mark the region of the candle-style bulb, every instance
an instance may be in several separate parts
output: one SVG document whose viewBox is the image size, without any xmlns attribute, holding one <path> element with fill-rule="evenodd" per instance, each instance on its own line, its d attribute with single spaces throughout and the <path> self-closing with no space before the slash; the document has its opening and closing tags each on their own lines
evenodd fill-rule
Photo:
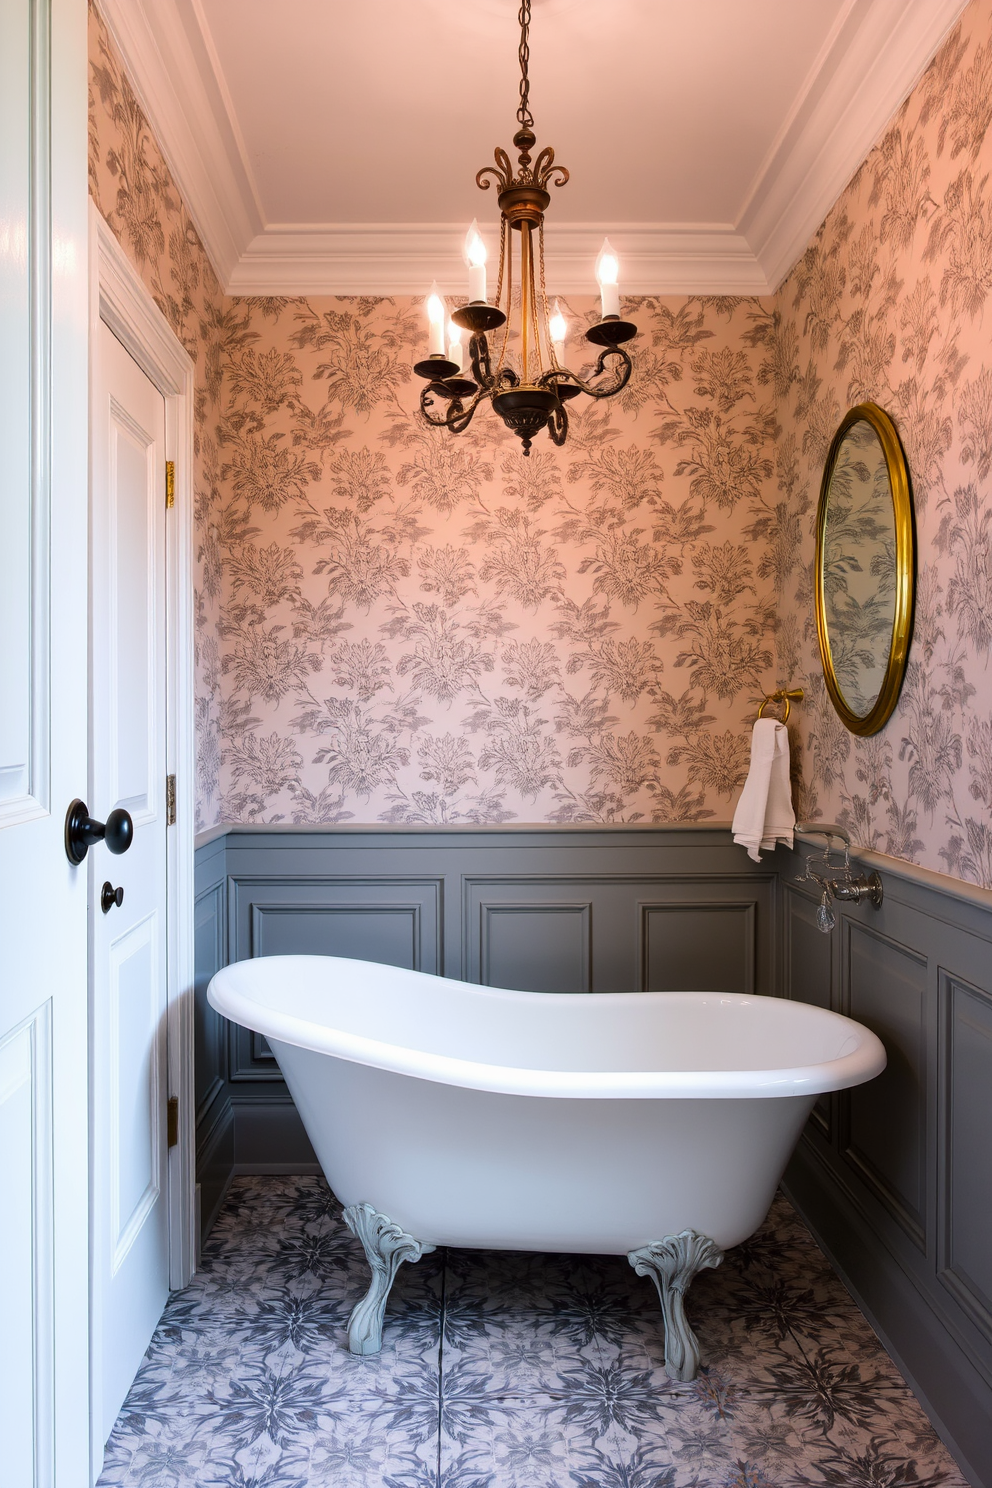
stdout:
<svg viewBox="0 0 992 1488">
<path fill-rule="evenodd" d="M 618 284 L 619 272 L 619 263 L 615 251 L 607 238 L 604 242 L 596 261 L 595 270 L 596 279 L 600 287 L 603 317 L 620 315 L 620 301 Z"/>
<path fill-rule="evenodd" d="M 461 329 L 452 320 L 448 320 L 448 348 L 447 355 L 449 360 L 457 365 L 459 372 L 463 370 L 463 360 L 461 334 Z"/>
<path fill-rule="evenodd" d="M 486 268 L 487 252 L 485 243 L 479 230 L 477 220 L 473 220 L 464 240 L 463 255 L 469 270 L 469 303 L 485 302 L 486 298 Z"/>
<path fill-rule="evenodd" d="M 464 254 L 466 263 L 470 266 L 483 266 L 487 260 L 487 250 L 476 220 L 473 221 L 465 237 Z"/>
<path fill-rule="evenodd" d="M 446 315 L 446 308 L 435 280 L 427 299 L 426 307 L 429 321 L 429 354 L 443 356 L 445 348 L 444 343 L 444 331 Z"/>
<path fill-rule="evenodd" d="M 564 359 L 564 344 L 567 334 L 567 323 L 561 311 L 559 302 L 556 298 L 554 305 L 554 309 L 549 321 L 549 332 L 553 345 L 554 355 L 560 365 Z"/>
</svg>

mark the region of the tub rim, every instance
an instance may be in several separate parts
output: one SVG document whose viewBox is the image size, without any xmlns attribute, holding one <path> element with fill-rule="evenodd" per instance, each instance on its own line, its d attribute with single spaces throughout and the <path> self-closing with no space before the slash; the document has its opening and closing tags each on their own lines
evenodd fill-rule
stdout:
<svg viewBox="0 0 992 1488">
<path fill-rule="evenodd" d="M 215 973 L 207 988 L 208 1003 L 225 1017 L 273 1041 L 389 1072 L 442 1084 L 492 1093 L 566 1099 L 723 1099 L 809 1097 L 858 1085 L 880 1074 L 888 1062 L 883 1044 L 872 1031 L 844 1015 L 811 1003 L 798 1004 L 814 1015 L 845 1026 L 857 1040 L 856 1048 L 836 1059 L 800 1066 L 745 1070 L 643 1071 L 558 1071 L 492 1064 L 414 1049 L 321 1025 L 262 1003 L 234 987 L 239 970 L 262 961 L 329 961 L 380 968 L 386 964 L 332 956 L 272 956 L 235 962 Z M 405 975 L 424 976 L 515 1001 L 537 997 L 635 999 L 651 998 L 732 999 L 739 1003 L 791 1004 L 792 1000 L 747 993 L 723 992 L 657 992 L 552 994 L 486 987 L 393 967 Z"/>
</svg>

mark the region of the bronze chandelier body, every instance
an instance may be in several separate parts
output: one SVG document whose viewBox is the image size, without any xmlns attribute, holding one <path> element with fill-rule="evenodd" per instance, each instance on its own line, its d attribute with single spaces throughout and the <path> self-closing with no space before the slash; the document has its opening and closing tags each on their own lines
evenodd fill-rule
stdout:
<svg viewBox="0 0 992 1488">
<path fill-rule="evenodd" d="M 494 165 L 479 170 L 475 181 L 485 191 L 496 181 L 501 218 L 500 253 L 495 303 L 476 301 L 452 312 L 451 321 L 470 334 L 469 351 L 472 379 L 463 376 L 457 364 L 442 354 L 417 362 L 414 370 L 428 381 L 420 396 L 420 412 L 431 426 L 459 433 L 466 429 L 480 404 L 488 400 L 507 426 L 522 439 L 524 455 L 529 455 L 532 438 L 546 426 L 554 445 L 564 445 L 568 429 L 567 402 L 582 393 L 598 400 L 614 396 L 628 384 L 633 364 L 623 345 L 637 334 L 637 327 L 615 315 L 606 315 L 584 333 L 587 341 L 602 349 L 588 380 L 560 365 L 551 335 L 544 267 L 544 215 L 552 199 L 547 186 L 563 187 L 570 177 L 566 168 L 555 164 L 554 150 L 547 145 L 532 159 L 536 138 L 529 102 L 529 33 L 532 0 L 522 0 L 519 15 L 521 34 L 519 54 L 521 72 L 518 128 L 512 142 L 519 155 L 516 172 L 506 151 L 497 146 Z M 514 301 L 514 234 L 519 235 L 519 372 L 506 360 Z M 489 334 L 502 330 L 495 351 L 490 348 Z"/>
</svg>

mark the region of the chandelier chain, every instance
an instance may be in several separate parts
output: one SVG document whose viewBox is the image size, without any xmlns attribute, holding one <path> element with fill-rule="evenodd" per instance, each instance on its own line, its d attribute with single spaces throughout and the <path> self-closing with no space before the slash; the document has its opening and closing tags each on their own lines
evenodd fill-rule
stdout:
<svg viewBox="0 0 992 1488">
<path fill-rule="evenodd" d="M 494 302 L 496 306 L 502 305 L 502 291 L 504 272 L 504 262 L 506 246 L 506 235 L 507 227 L 505 215 L 501 214 L 500 229 L 500 239 L 499 262 L 496 294 Z"/>
<path fill-rule="evenodd" d="M 521 36 L 518 54 L 521 72 L 521 79 L 519 87 L 520 103 L 517 112 L 517 118 L 522 128 L 533 129 L 534 121 L 529 108 L 529 76 L 528 69 L 530 53 L 529 48 L 529 31 L 531 16 L 531 0 L 521 0 L 518 19 L 521 30 Z"/>
<path fill-rule="evenodd" d="M 538 230 L 539 258 L 540 289 L 545 329 L 550 327 L 550 315 L 547 295 L 545 273 L 544 234 L 542 221 Z M 559 365 L 550 331 L 547 331 L 548 353 L 552 369 L 559 370 Z"/>
<path fill-rule="evenodd" d="M 539 376 L 544 370 L 539 320 L 539 307 L 537 295 L 532 295 L 532 315 L 534 342 L 538 362 Z M 539 240 L 543 235 L 538 231 Z M 545 313 L 545 325 L 547 325 L 547 318 Z"/>
</svg>

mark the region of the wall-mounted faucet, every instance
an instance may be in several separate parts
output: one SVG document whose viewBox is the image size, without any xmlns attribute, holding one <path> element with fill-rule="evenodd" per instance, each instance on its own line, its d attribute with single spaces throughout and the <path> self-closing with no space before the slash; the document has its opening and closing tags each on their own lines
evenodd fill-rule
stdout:
<svg viewBox="0 0 992 1488">
<path fill-rule="evenodd" d="M 821 890 L 821 900 L 817 913 L 817 927 L 824 933 L 828 933 L 837 925 L 832 903 L 836 900 L 859 903 L 865 898 L 876 908 L 881 906 L 883 899 L 882 883 L 878 872 L 854 875 L 851 868 L 850 857 L 851 838 L 845 828 L 837 826 L 827 828 L 805 823 L 798 823 L 795 828 L 797 832 L 826 837 L 827 843 L 821 855 L 814 855 L 807 859 L 804 872 L 795 882 L 815 882 Z M 834 838 L 843 843 L 844 862 L 839 868 L 830 862 L 831 842 Z M 817 872 L 813 865 L 815 859 L 822 871 Z"/>
</svg>

